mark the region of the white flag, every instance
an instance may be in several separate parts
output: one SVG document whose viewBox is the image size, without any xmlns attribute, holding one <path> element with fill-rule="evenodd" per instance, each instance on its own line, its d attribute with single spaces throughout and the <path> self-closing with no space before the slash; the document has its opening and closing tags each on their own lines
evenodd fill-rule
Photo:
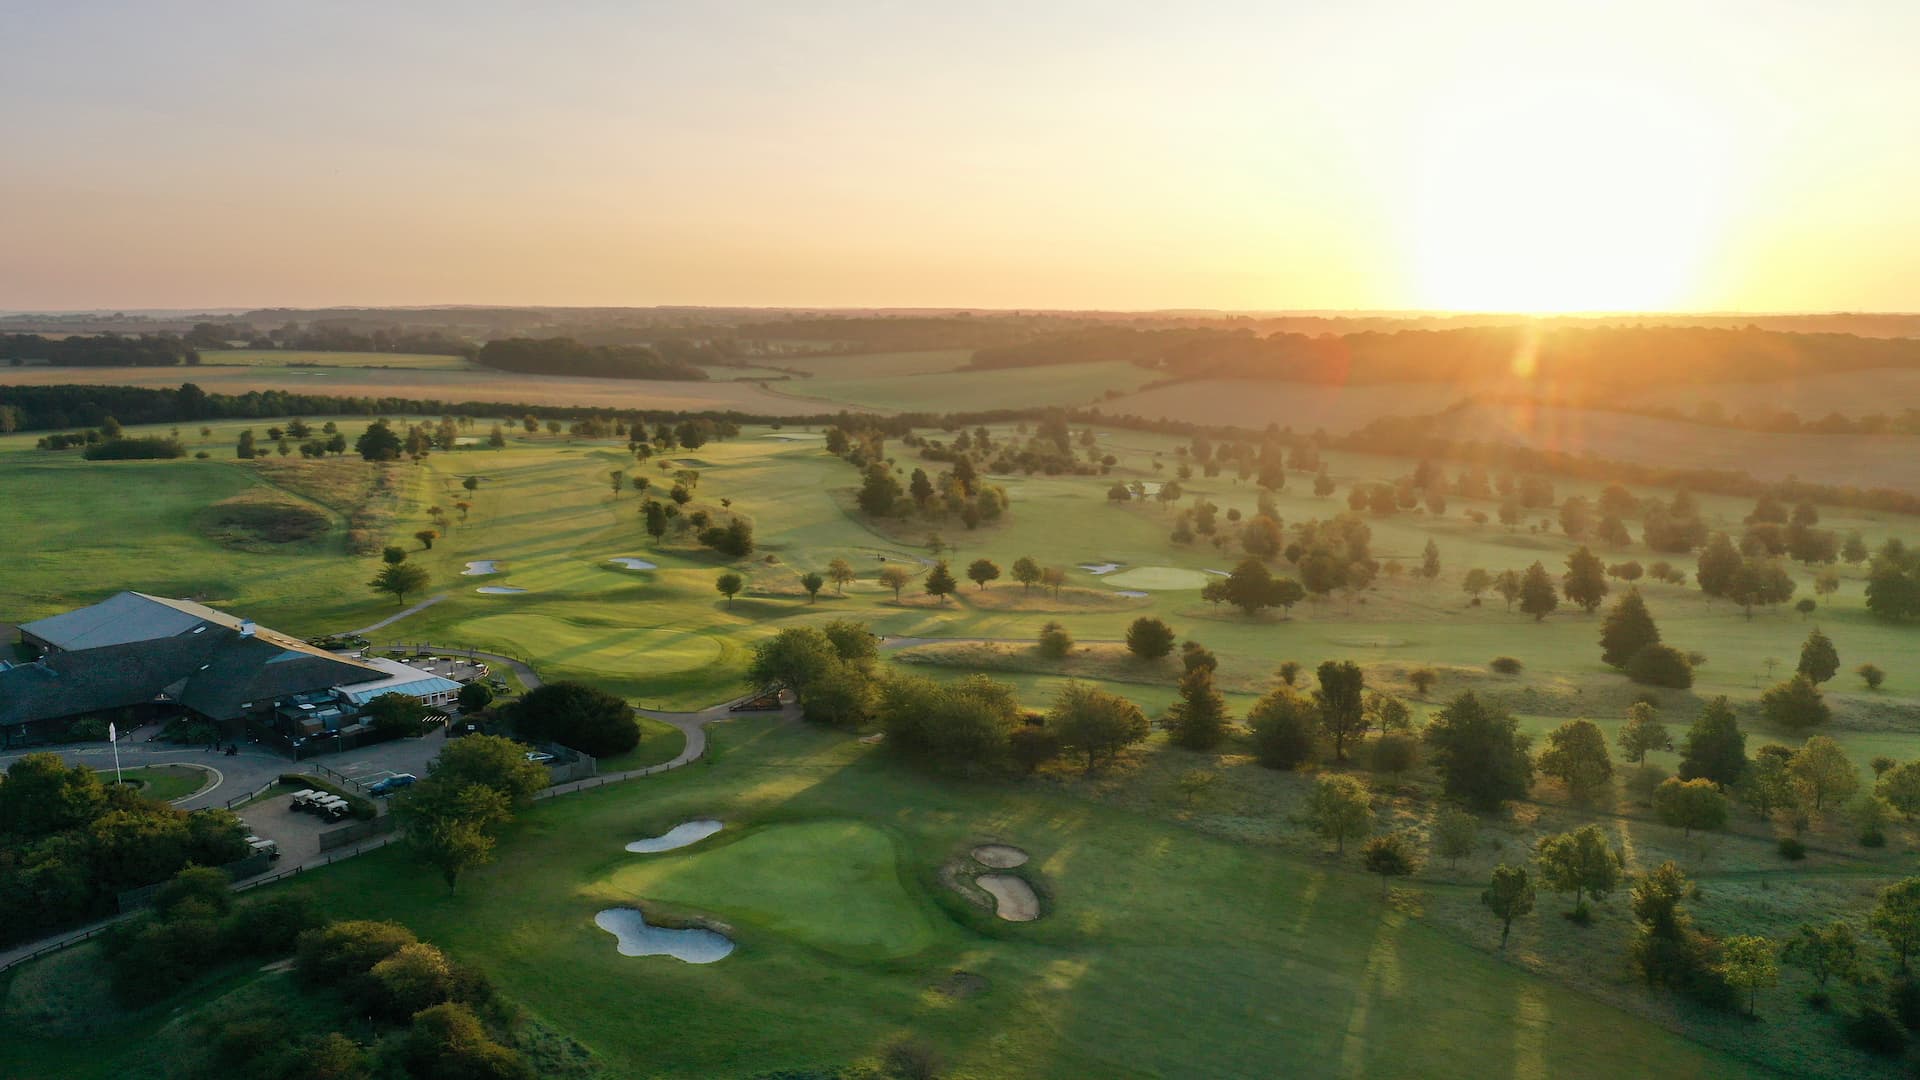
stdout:
<svg viewBox="0 0 1920 1080">
<path fill-rule="evenodd" d="M 109 742 L 117 742 L 117 730 L 116 726 L 113 722 L 109 722 Z"/>
</svg>

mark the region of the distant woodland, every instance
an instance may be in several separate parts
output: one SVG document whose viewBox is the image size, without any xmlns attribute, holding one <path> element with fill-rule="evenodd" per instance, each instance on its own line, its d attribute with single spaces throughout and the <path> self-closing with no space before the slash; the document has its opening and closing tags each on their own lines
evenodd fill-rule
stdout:
<svg viewBox="0 0 1920 1080">
<path fill-rule="evenodd" d="M 685 360 L 668 358 L 647 345 L 588 346 L 570 338 L 561 337 L 545 339 L 513 338 L 491 341 L 479 349 L 476 359 L 482 365 L 500 370 L 531 374 L 589 376 L 617 378 L 679 380 L 704 380 L 709 377 L 706 371 Z"/>
<path fill-rule="evenodd" d="M 180 338 L 169 334 L 126 337 L 115 335 L 72 337 L 52 339 L 32 334 L 0 335 L 0 364 L 18 365 L 29 361 L 67 366 L 167 366 L 200 363 L 198 352 Z"/>
</svg>

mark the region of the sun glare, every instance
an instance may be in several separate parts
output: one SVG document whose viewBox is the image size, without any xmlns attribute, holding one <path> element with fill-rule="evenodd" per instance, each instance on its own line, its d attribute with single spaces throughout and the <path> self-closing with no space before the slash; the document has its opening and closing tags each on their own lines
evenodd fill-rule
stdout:
<svg viewBox="0 0 1920 1080">
<path fill-rule="evenodd" d="M 1516 80 L 1478 85 L 1441 98 L 1423 125 L 1412 176 L 1410 268 L 1423 303 L 1444 309 L 1545 312 L 1660 310 L 1685 303 L 1696 290 L 1699 270 L 1724 219 L 1722 141 L 1700 110 L 1683 96 L 1607 86 Z"/>
</svg>

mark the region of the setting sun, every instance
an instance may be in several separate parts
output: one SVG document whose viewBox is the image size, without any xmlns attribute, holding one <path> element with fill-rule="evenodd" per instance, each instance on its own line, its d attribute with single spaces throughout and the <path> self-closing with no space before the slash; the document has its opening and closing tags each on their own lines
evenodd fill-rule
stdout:
<svg viewBox="0 0 1920 1080">
<path fill-rule="evenodd" d="M 1666 310 L 1689 303 L 1698 288 L 1698 273 L 1725 220 L 1727 167 L 1714 124 L 1691 101 L 1648 89 L 1519 77 L 1460 88 L 1434 102 L 1415 151 L 1408 259 L 1422 305 L 1445 309 L 1541 312 Z"/>
</svg>

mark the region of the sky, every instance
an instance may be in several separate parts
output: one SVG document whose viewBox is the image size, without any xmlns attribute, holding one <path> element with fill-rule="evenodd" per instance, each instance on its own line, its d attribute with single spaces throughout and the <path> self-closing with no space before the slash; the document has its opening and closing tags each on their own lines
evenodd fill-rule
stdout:
<svg viewBox="0 0 1920 1080">
<path fill-rule="evenodd" d="M 0 0 L 0 310 L 441 304 L 859 306 L 1095 309 L 1614 311 L 1920 311 L 1920 5 L 1902 0 L 1562 2 L 970 3 L 106 3 Z"/>
</svg>

